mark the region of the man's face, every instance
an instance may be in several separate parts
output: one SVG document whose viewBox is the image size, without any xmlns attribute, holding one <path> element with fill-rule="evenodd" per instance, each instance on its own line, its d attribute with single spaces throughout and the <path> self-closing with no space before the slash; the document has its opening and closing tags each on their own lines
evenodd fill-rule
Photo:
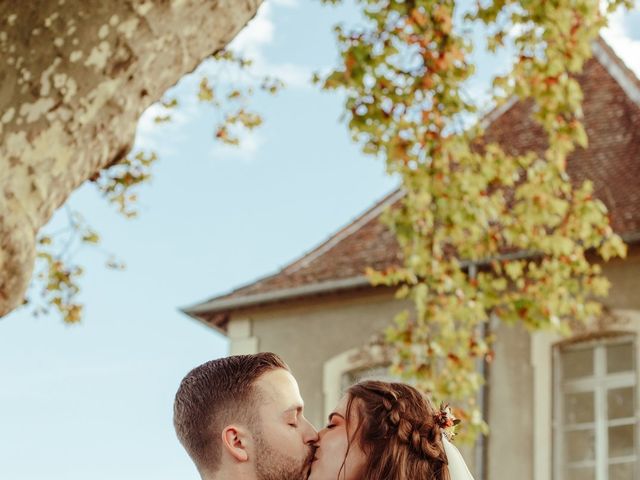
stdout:
<svg viewBox="0 0 640 480">
<path fill-rule="evenodd" d="M 296 380 L 289 372 L 283 369 L 277 369 L 264 374 L 255 382 L 262 395 L 261 403 L 258 408 L 258 430 L 256 434 L 256 472 L 258 480 L 302 480 L 306 478 L 314 453 L 312 445 L 318 440 L 317 432 L 303 415 L 303 403 Z"/>
</svg>

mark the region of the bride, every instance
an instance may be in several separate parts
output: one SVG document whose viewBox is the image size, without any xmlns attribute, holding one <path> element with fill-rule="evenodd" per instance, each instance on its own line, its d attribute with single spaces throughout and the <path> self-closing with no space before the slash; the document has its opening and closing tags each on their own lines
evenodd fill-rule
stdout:
<svg viewBox="0 0 640 480">
<path fill-rule="evenodd" d="M 427 397 L 407 384 L 376 381 L 364 381 L 350 387 L 329 418 L 329 424 L 320 432 L 314 459 L 308 480 L 474 480 L 456 446 L 449 441 L 445 429 L 453 424 L 453 419 L 446 409 L 437 411 Z"/>
</svg>

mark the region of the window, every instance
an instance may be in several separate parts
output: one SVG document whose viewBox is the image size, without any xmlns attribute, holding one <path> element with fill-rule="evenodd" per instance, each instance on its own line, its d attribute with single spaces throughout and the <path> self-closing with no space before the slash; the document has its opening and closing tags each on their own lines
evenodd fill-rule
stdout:
<svg viewBox="0 0 640 480">
<path fill-rule="evenodd" d="M 554 432 L 555 478 L 563 480 L 628 480 L 640 476 L 637 401 L 637 379 L 634 338 L 628 337 L 617 338 L 587 342 L 557 348 L 554 353 L 555 382 L 554 397 Z"/>
<path fill-rule="evenodd" d="M 383 350 L 378 346 L 368 346 L 363 348 L 354 348 L 343 352 L 327 360 L 323 367 L 323 385 L 325 417 L 329 415 L 342 396 L 346 388 L 358 381 L 365 379 L 378 379 L 391 380 L 388 375 L 388 369 L 385 365 L 389 365 L 389 360 Z"/>
<path fill-rule="evenodd" d="M 368 380 L 377 380 L 389 382 L 394 382 L 403 381 L 393 376 L 389 373 L 389 367 L 386 365 L 381 365 L 379 366 L 366 368 L 362 368 L 345 372 L 342 377 L 342 390 L 345 391 L 350 386 L 358 382 Z"/>
</svg>

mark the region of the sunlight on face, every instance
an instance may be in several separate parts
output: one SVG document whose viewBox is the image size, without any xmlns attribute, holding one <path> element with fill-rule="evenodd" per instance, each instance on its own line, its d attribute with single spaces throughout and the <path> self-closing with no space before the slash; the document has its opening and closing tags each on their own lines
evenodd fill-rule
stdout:
<svg viewBox="0 0 640 480">
<path fill-rule="evenodd" d="M 329 424 L 319 434 L 319 446 L 316 452 L 315 459 L 312 465 L 309 480 L 361 480 L 366 462 L 366 458 L 353 434 L 358 424 L 357 412 L 353 404 L 350 413 L 350 420 L 347 432 L 346 411 L 348 398 L 345 394 L 329 417 Z M 352 436 L 350 440 L 347 435 Z"/>
<path fill-rule="evenodd" d="M 318 439 L 316 431 L 303 415 L 303 403 L 296 380 L 287 370 L 279 369 L 264 374 L 256 383 L 262 394 L 259 408 L 260 430 L 257 434 L 255 456 L 257 477 L 261 480 L 302 480 L 306 477 L 313 454 L 312 446 Z"/>
</svg>

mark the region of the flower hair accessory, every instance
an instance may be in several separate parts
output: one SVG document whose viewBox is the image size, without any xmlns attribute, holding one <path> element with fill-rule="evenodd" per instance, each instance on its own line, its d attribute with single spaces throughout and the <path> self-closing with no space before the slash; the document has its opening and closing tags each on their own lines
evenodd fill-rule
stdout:
<svg viewBox="0 0 640 480">
<path fill-rule="evenodd" d="M 442 403 L 438 412 L 434 415 L 434 419 L 435 423 L 439 426 L 446 437 L 451 440 L 456 434 L 454 430 L 456 426 L 461 422 L 453 415 L 451 407 L 447 404 Z"/>
</svg>

